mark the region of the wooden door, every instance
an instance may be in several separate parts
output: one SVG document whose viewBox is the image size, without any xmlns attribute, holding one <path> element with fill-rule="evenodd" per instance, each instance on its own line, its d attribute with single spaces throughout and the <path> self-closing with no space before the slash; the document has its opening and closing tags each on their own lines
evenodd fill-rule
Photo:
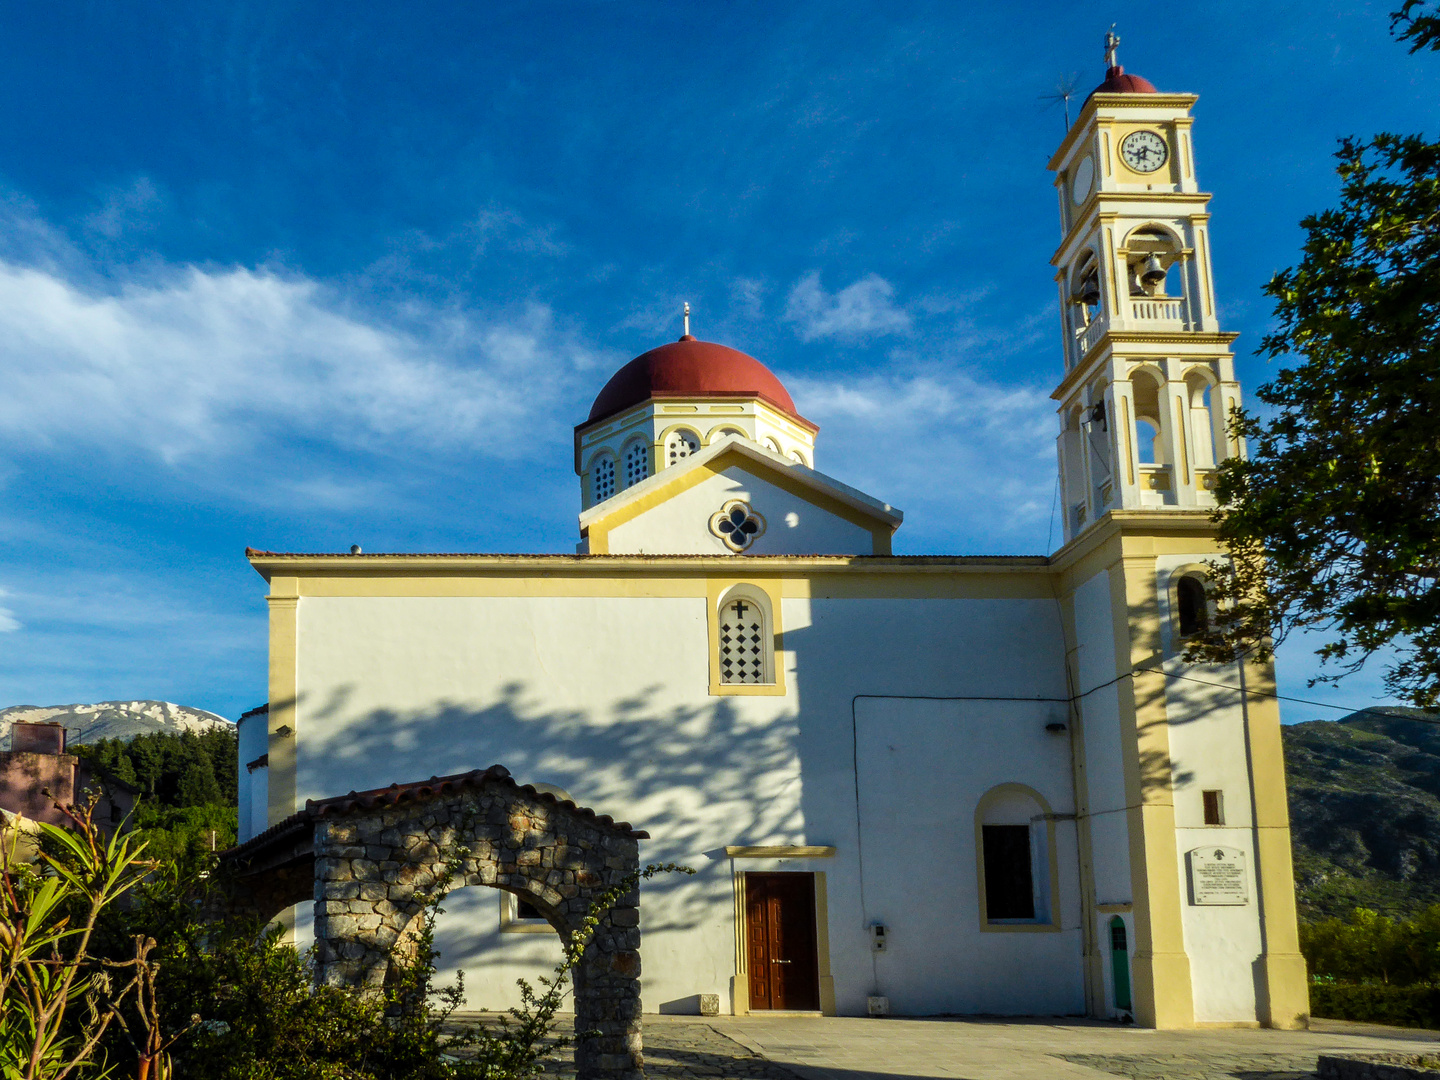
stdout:
<svg viewBox="0 0 1440 1080">
<path fill-rule="evenodd" d="M 818 1010 L 819 996 L 814 879 L 811 873 L 746 873 L 746 885 L 750 1009 L 755 1010 Z"/>
</svg>

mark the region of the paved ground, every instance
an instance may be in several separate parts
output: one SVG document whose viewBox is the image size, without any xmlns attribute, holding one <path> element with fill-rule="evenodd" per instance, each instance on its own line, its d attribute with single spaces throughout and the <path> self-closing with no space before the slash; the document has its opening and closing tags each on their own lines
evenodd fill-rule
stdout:
<svg viewBox="0 0 1440 1080">
<path fill-rule="evenodd" d="M 1318 1054 L 1339 1051 L 1435 1051 L 1440 1033 L 1317 1020 L 1311 1031 L 1215 1030 L 1164 1032 L 1085 1021 L 1044 1022 L 1035 1020 L 905 1019 L 645 1016 L 646 1074 L 653 1080 L 887 1080 L 894 1078 L 934 1078 L 938 1080 L 1112 1080 L 1116 1076 L 1140 1080 L 1298 1080 L 1313 1077 Z M 549 1076 L 574 1075 L 567 1051 L 553 1055 L 546 1070 Z"/>
</svg>

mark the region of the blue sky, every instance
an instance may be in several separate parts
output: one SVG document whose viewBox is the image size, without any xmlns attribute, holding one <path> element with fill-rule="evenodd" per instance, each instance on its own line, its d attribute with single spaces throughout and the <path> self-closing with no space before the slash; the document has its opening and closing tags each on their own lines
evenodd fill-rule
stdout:
<svg viewBox="0 0 1440 1080">
<path fill-rule="evenodd" d="M 898 553 L 1038 553 L 1052 542 L 1054 387 L 1061 365 L 1050 257 L 1059 236 L 1047 159 L 1063 134 L 1062 112 L 1041 99 L 1069 74 L 1086 90 L 1102 78 L 1100 37 L 1118 21 L 1123 64 L 1165 89 L 1198 92 L 1196 140 L 1201 185 L 1214 194 L 1212 227 L 1223 323 L 1238 332 L 1239 377 L 1252 390 L 1268 373 L 1252 352 L 1270 317 L 1262 283 L 1297 258 L 1300 218 L 1335 201 L 1330 155 L 1340 134 L 1437 130 L 1440 56 L 1411 57 L 1387 35 L 1389 3 L 1030 4 L 886 3 L 203 3 L 0 5 L 0 705 L 160 697 L 234 716 L 265 698 L 265 593 L 242 549 L 573 551 L 578 504 L 569 433 L 611 371 L 633 355 L 677 335 L 680 301 L 693 304 L 696 334 L 750 351 L 780 373 L 804 414 L 821 424 L 817 467 L 905 509 Z M 1305 689 L 1309 656 L 1290 648 L 1280 670 L 1286 692 L 1364 706 L 1380 698 L 1378 672 L 1329 691 Z M 1287 704 L 1287 721 L 1334 714 Z"/>
</svg>

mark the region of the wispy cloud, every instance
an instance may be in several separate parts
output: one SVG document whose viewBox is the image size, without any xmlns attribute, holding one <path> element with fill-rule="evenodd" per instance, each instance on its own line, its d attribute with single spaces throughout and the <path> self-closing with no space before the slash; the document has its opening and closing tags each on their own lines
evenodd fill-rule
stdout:
<svg viewBox="0 0 1440 1080">
<path fill-rule="evenodd" d="M 86 217 L 84 223 L 86 228 L 110 240 L 116 240 L 126 233 L 149 230 L 153 226 L 155 219 L 165 208 L 166 200 L 153 181 L 142 175 L 124 187 L 113 190 L 106 194 L 99 209 Z"/>
<path fill-rule="evenodd" d="M 1051 509 L 1055 475 L 1053 406 L 1040 385 L 1003 385 L 973 377 L 961 370 L 956 367 L 894 368 L 890 373 L 854 378 L 787 377 L 785 381 L 803 414 L 822 425 L 817 447 L 817 467 L 881 498 L 894 501 L 908 514 L 897 540 L 904 551 L 971 550 L 976 542 L 988 543 L 993 550 L 1040 551 Z"/>
<path fill-rule="evenodd" d="M 905 332 L 911 327 L 911 316 L 894 302 L 894 286 L 876 274 L 870 274 L 833 294 L 823 288 L 819 271 L 811 271 L 797 282 L 789 293 L 784 318 L 795 325 L 797 335 L 804 341 L 823 339 L 855 340 Z"/>
<path fill-rule="evenodd" d="M 574 392 L 577 373 L 600 362 L 588 347 L 557 326 L 549 308 L 537 303 L 505 319 L 485 319 L 459 310 L 410 311 L 405 327 L 351 313 L 340 298 L 309 278 L 261 269 L 174 268 L 159 280 L 109 291 L 74 281 L 62 271 L 0 260 L 0 370 L 8 390 L 0 400 L 0 445 L 84 446 L 138 450 L 173 465 L 195 458 L 225 456 L 277 439 L 311 439 L 343 447 L 412 446 L 419 452 L 457 448 L 505 459 L 523 453 L 518 435 L 548 421 L 558 402 Z"/>
<path fill-rule="evenodd" d="M 0 633 L 7 632 L 14 632 L 20 630 L 22 626 L 12 609 L 0 604 Z M 9 595 L 5 590 L 0 589 L 0 600 Z"/>
</svg>

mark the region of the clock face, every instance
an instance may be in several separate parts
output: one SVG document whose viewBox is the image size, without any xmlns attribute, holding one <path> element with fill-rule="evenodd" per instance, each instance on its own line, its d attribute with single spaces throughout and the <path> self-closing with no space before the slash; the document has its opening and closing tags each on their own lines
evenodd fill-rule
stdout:
<svg viewBox="0 0 1440 1080">
<path fill-rule="evenodd" d="M 1121 147 L 1121 157 L 1132 170 L 1142 173 L 1151 173 L 1161 168 L 1168 159 L 1168 147 L 1163 137 L 1154 131 L 1142 130 L 1130 133 L 1123 141 Z"/>
</svg>

